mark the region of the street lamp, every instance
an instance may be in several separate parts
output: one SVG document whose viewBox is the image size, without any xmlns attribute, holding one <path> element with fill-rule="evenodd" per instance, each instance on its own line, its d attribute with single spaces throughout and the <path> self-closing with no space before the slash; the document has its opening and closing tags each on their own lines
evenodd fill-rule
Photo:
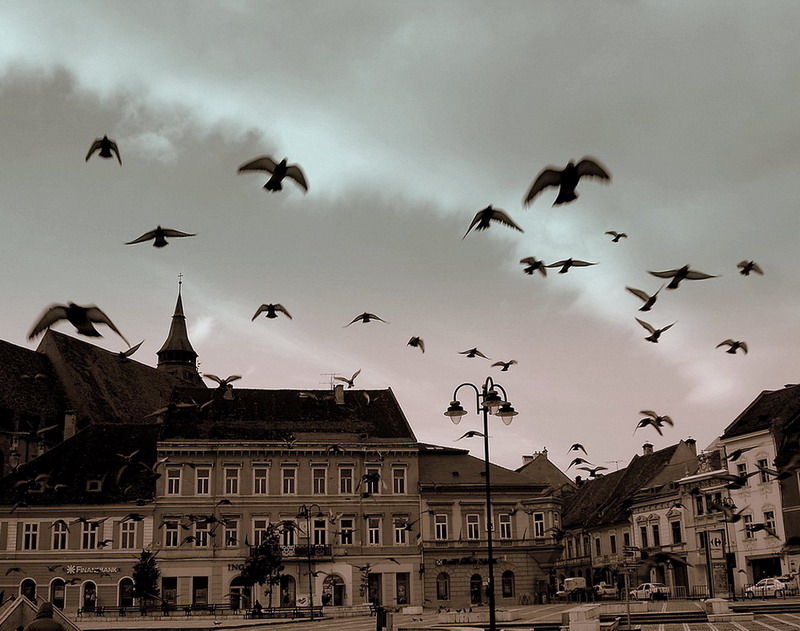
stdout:
<svg viewBox="0 0 800 631">
<path fill-rule="evenodd" d="M 314 503 L 308 505 L 304 504 L 299 507 L 298 512 L 298 517 L 304 517 L 306 520 L 306 532 L 308 541 L 307 546 L 308 583 L 309 591 L 309 601 L 310 621 L 314 621 L 313 596 L 313 579 L 312 556 L 312 535 L 310 522 L 312 509 L 316 508 L 317 514 L 322 514 L 322 509 L 318 504 Z"/>
<path fill-rule="evenodd" d="M 492 513 L 488 427 L 488 417 L 490 413 L 499 416 L 505 425 L 510 425 L 514 417 L 518 414 L 507 400 L 507 393 L 501 385 L 494 383 L 491 377 L 487 377 L 485 381 L 480 387 L 468 382 L 460 384 L 454 391 L 451 403 L 444 414 L 449 417 L 454 424 L 458 424 L 467 413 L 457 398 L 458 392 L 462 387 L 467 386 L 474 390 L 476 397 L 476 413 L 482 413 L 483 423 L 486 509 L 487 553 L 488 557 L 488 580 L 487 591 L 489 610 L 489 631 L 496 631 L 494 576 L 493 566 L 494 562 L 492 539 L 493 524 Z M 502 392 L 503 398 L 499 395 L 498 390 Z"/>
</svg>

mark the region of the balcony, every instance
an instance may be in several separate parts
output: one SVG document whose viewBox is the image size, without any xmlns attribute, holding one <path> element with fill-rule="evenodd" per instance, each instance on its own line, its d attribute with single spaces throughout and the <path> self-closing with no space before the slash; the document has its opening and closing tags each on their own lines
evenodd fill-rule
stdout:
<svg viewBox="0 0 800 631">
<path fill-rule="evenodd" d="M 328 544 L 316 544 L 312 545 L 280 545 L 281 553 L 284 558 L 294 557 L 307 558 L 329 558 L 333 556 L 332 551 L 332 545 Z"/>
</svg>

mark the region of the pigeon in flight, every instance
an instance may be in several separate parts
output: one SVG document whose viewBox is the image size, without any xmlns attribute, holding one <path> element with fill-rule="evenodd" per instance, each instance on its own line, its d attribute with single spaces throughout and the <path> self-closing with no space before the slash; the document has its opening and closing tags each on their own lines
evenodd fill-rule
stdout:
<svg viewBox="0 0 800 631">
<path fill-rule="evenodd" d="M 546 267 L 550 268 L 561 267 L 558 273 L 561 274 L 567 273 L 571 267 L 579 267 L 596 265 L 598 263 L 593 263 L 580 260 L 575 260 L 571 258 L 565 260 L 559 261 L 546 266 Z"/>
<path fill-rule="evenodd" d="M 486 359 L 490 359 L 486 356 L 475 347 L 471 349 L 459 352 L 459 354 L 462 354 L 469 358 L 473 358 L 477 356 Z"/>
<path fill-rule="evenodd" d="M 644 302 L 643 306 L 639 308 L 639 311 L 649 311 L 656 302 L 658 294 L 664 286 L 664 285 L 657 291 L 652 296 L 641 290 L 628 286 L 625 287 L 628 291 L 639 298 Z"/>
<path fill-rule="evenodd" d="M 188 237 L 197 236 L 193 233 L 186 233 L 178 230 L 167 228 L 162 228 L 159 224 L 156 229 L 145 233 L 139 237 L 131 241 L 125 243 L 125 245 L 129 245 L 154 240 L 153 247 L 165 247 L 168 243 L 165 237 Z"/>
<path fill-rule="evenodd" d="M 70 302 L 66 305 L 54 304 L 47 308 L 28 334 L 28 339 L 32 340 L 46 329 L 62 319 L 66 319 L 83 335 L 94 337 L 102 337 L 92 323 L 101 323 L 105 324 L 121 337 L 130 348 L 130 344 L 104 312 L 94 305 L 82 306 Z"/>
<path fill-rule="evenodd" d="M 423 354 L 425 350 L 424 340 L 417 336 L 412 336 L 407 343 L 407 345 L 412 347 L 419 348 Z"/>
<path fill-rule="evenodd" d="M 661 278 L 670 278 L 671 280 L 666 289 L 677 289 L 681 280 L 700 280 L 718 277 L 697 271 L 691 270 L 689 264 L 682 267 L 673 270 L 659 271 L 648 271 L 649 274 Z"/>
<path fill-rule="evenodd" d="M 611 177 L 605 168 L 595 159 L 586 156 L 576 164 L 571 160 L 563 170 L 553 166 L 548 166 L 535 179 L 524 200 L 524 205 L 528 206 L 541 191 L 550 186 L 559 186 L 559 192 L 553 206 L 568 203 L 576 199 L 578 195 L 575 190 L 581 177 L 596 177 L 610 182 Z"/>
<path fill-rule="evenodd" d="M 294 164 L 288 166 L 286 157 L 277 164 L 270 156 L 262 156 L 244 164 L 239 167 L 238 172 L 249 171 L 265 171 L 272 174 L 270 178 L 262 188 L 274 192 L 282 190 L 282 181 L 287 177 L 293 179 L 304 191 L 308 192 L 308 187 L 303 173 L 299 166 Z"/>
<path fill-rule="evenodd" d="M 470 438 L 478 436 L 480 437 L 484 437 L 485 436 L 482 432 L 475 430 L 466 431 L 463 435 L 456 439 L 456 441 L 466 438 Z"/>
<path fill-rule="evenodd" d="M 502 372 L 508 371 L 511 365 L 514 365 L 518 363 L 517 360 L 512 360 L 505 362 L 500 361 L 496 362 L 491 365 L 492 367 L 496 367 L 500 366 Z"/>
<path fill-rule="evenodd" d="M 568 467 L 568 469 L 575 465 L 587 464 L 588 465 L 592 466 L 594 465 L 587 460 L 586 460 L 580 457 L 577 457 L 571 461 Z"/>
<path fill-rule="evenodd" d="M 724 352 L 731 354 L 736 354 L 737 350 L 741 349 L 745 355 L 746 353 L 747 355 L 748 349 L 746 342 L 730 339 L 726 339 L 718 344 L 716 348 L 723 346 L 728 346 L 729 348 Z"/>
<path fill-rule="evenodd" d="M 674 326 L 675 322 L 662 328 L 658 329 L 654 327 L 648 323 L 638 318 L 635 318 L 638 323 L 648 331 L 651 334 L 643 339 L 657 344 L 662 333 L 666 331 L 673 326 Z"/>
<path fill-rule="evenodd" d="M 354 323 L 360 321 L 363 323 L 367 323 L 373 320 L 376 320 L 381 322 L 388 323 L 386 321 L 374 314 L 367 312 L 365 312 L 360 315 L 356 316 L 351 322 L 347 324 L 344 328 L 348 327 Z"/>
<path fill-rule="evenodd" d="M 477 231 L 481 231 L 489 228 L 491 220 L 503 224 L 521 232 L 524 232 L 510 217 L 505 211 L 495 208 L 491 205 L 477 212 L 462 240 L 466 237 L 473 228 Z"/>
<path fill-rule="evenodd" d="M 645 427 L 649 425 L 653 426 L 660 435 L 663 435 L 661 428 L 665 425 L 674 426 L 674 423 L 669 416 L 659 415 L 655 412 L 651 410 L 641 410 L 640 413 L 646 415 L 646 418 L 641 419 L 634 430 Z"/>
<path fill-rule="evenodd" d="M 522 270 L 529 275 L 533 275 L 535 271 L 539 271 L 541 275 L 546 277 L 547 273 L 546 266 L 543 261 L 539 261 L 534 257 L 527 257 L 520 260 L 520 264 L 527 266 Z"/>
<path fill-rule="evenodd" d="M 611 241 L 615 243 L 620 241 L 619 240 L 623 238 L 627 238 L 628 236 L 626 233 L 622 232 L 617 232 L 612 230 L 610 231 L 606 231 L 605 234 L 613 237 Z"/>
<path fill-rule="evenodd" d="M 570 448 L 568 449 L 568 453 L 571 451 L 576 451 L 580 450 L 584 452 L 585 455 L 588 455 L 586 450 L 584 446 L 583 445 L 579 443 L 574 443 L 576 444 L 572 444 Z"/>
<path fill-rule="evenodd" d="M 292 317 L 286 309 L 280 304 L 261 304 L 251 319 L 252 322 L 262 313 L 266 312 L 266 318 L 274 319 L 278 317 L 277 313 L 284 313 L 290 320 Z"/>
<path fill-rule="evenodd" d="M 362 369 L 358 369 L 349 379 L 345 377 L 338 376 L 334 376 L 334 379 L 347 383 L 349 389 L 354 387 L 354 382 L 356 378 L 360 373 Z"/>
<path fill-rule="evenodd" d="M 128 358 L 134 354 L 141 346 L 145 340 L 140 341 L 142 342 L 128 348 L 127 350 L 118 352 L 117 357 L 122 361 L 128 361 Z"/>
<path fill-rule="evenodd" d="M 85 161 L 88 161 L 93 154 L 98 150 L 100 151 L 99 156 L 103 158 L 109 158 L 116 157 L 120 165 L 122 164 L 121 159 L 116 141 L 110 140 L 105 134 L 102 139 L 96 139 L 92 144 L 86 156 Z"/>
<path fill-rule="evenodd" d="M 754 272 L 760 275 L 764 274 L 763 270 L 760 267 L 755 261 L 751 261 L 743 260 L 736 265 L 740 270 L 740 274 L 747 276 L 752 272 Z"/>
<path fill-rule="evenodd" d="M 734 462 L 746 452 L 756 448 L 755 446 L 749 446 L 751 447 L 746 447 L 735 450 L 728 455 L 728 461 Z"/>
<path fill-rule="evenodd" d="M 598 466 L 594 467 L 579 467 L 576 469 L 586 471 L 589 473 L 589 478 L 593 478 L 597 477 L 598 472 L 608 470 L 608 468 L 603 466 Z"/>
<path fill-rule="evenodd" d="M 211 380 L 219 384 L 218 387 L 221 388 L 225 388 L 233 381 L 238 380 L 243 377 L 239 375 L 231 375 L 224 379 L 222 379 L 216 375 L 208 373 L 204 373 L 203 377 Z"/>
</svg>

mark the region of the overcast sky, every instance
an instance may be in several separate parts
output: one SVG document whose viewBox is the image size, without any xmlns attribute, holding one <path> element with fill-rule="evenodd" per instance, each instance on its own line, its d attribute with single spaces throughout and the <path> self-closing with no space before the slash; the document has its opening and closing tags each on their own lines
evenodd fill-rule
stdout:
<svg viewBox="0 0 800 631">
<path fill-rule="evenodd" d="M 504 385 L 519 415 L 509 428 L 491 418 L 492 460 L 516 468 L 524 454 L 547 448 L 554 463 L 566 468 L 571 443 L 582 442 L 595 465 L 626 463 L 647 439 L 659 449 L 691 435 L 704 448 L 763 390 L 799 382 L 800 132 L 796 116 L 800 88 L 799 5 L 795 2 L 575 2 L 365 1 L 73 2 L 0 2 L 0 283 L 0 338 L 33 349 L 27 333 L 46 305 L 70 301 L 100 306 L 132 343 L 145 342 L 134 358 L 152 366 L 169 327 L 180 272 L 190 336 L 205 372 L 243 375 L 239 388 L 326 388 L 332 373 L 348 376 L 362 368 L 356 387 L 393 389 L 419 440 L 482 451 L 481 442 L 455 441 L 464 431 L 481 428 L 472 393 L 460 392 L 471 413 L 455 428 L 443 414 L 458 383 L 492 377 Z M 521 201 L 539 171 L 592 155 L 612 173 L 611 184 L 585 178 L 572 204 L 551 207 L 557 191 L 550 187 L 525 209 Z M 308 195 L 288 179 L 279 194 L 262 190 L 268 174 L 236 174 L 239 165 L 263 154 L 301 165 L 309 185 Z M 685 266 L 719 276 L 663 291 L 651 313 L 624 286 L 653 292 L 663 283 L 646 272 Z M 532 256 L 550 263 L 570 257 L 600 264 L 546 277 L 524 275 L 519 259 Z M 507 211 L 525 232 L 498 226 L 462 237 L 476 212 L 490 204 Z M 161 247 L 122 244 L 159 225 L 196 234 Z M 123 162 L 84 157 L 94 139 L 106 134 L 118 143 Z M 644 408 L 674 418 L 661 437 L 650 427 L 633 432 Z M 249 320 L 260 303 L 282 303 L 294 318 Z M 660 327 L 677 323 L 652 345 L 635 316 Z M 747 341 L 750 353 L 729 355 L 715 345 L 728 338 Z M 126 345 L 103 326 L 97 344 L 116 352 Z M 735 265 L 752 258 L 766 274 L 741 276 Z M 365 310 L 389 321 L 343 326 Z M 412 335 L 425 339 L 426 354 L 405 345 Z M 475 346 L 493 361 L 458 355 Z M 490 363 L 512 359 L 519 363 L 504 373 Z M 613 244 L 606 230 L 624 231 L 630 238 Z"/>
</svg>

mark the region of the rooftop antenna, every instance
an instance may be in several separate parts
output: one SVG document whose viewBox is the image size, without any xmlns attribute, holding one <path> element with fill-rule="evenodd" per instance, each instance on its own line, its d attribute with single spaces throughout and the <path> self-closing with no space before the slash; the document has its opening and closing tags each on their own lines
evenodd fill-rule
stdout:
<svg viewBox="0 0 800 631">
<path fill-rule="evenodd" d="M 334 376 L 335 378 L 336 373 L 320 373 L 323 380 L 318 383 L 330 385 L 329 386 L 332 391 L 334 389 L 335 381 Z M 323 379 L 327 377 L 327 381 Z"/>
<path fill-rule="evenodd" d="M 611 461 L 606 461 L 606 463 L 614 464 L 615 466 L 615 470 L 618 471 L 619 469 L 619 464 L 623 462 L 622 460 L 609 460 Z"/>
</svg>

